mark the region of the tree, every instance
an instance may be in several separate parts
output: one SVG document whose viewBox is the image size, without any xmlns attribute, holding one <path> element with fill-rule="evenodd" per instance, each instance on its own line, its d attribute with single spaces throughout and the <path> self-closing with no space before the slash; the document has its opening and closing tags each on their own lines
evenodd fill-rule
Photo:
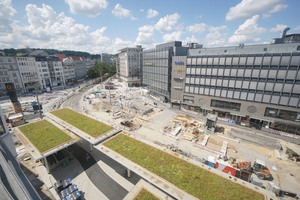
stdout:
<svg viewBox="0 0 300 200">
<path fill-rule="evenodd" d="M 107 73 L 111 74 L 109 75 L 111 76 L 115 74 L 116 72 L 116 67 L 113 65 L 109 65 L 104 62 L 99 62 L 94 65 L 96 66 L 94 66 L 87 71 L 87 76 L 90 78 L 96 78 L 102 76 Z"/>
</svg>

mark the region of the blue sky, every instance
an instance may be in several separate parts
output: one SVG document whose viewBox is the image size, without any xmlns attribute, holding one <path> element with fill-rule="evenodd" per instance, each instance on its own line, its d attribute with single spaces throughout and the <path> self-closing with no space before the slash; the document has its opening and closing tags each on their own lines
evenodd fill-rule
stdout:
<svg viewBox="0 0 300 200">
<path fill-rule="evenodd" d="M 22 48 L 26 47 L 37 48 L 52 48 L 62 50 L 77 50 L 96 54 L 103 53 L 117 53 L 119 49 L 136 45 L 141 45 L 145 48 L 151 48 L 160 43 L 177 40 L 183 41 L 184 45 L 190 42 L 198 42 L 206 47 L 227 46 L 237 45 L 241 43 L 250 44 L 270 43 L 272 38 L 279 37 L 284 27 L 291 27 L 289 33 L 300 33 L 300 14 L 298 10 L 300 6 L 300 0 L 212 0 L 208 1 L 202 0 L 153 0 L 149 1 L 137 0 L 129 0 L 125 1 L 119 0 L 0 0 L 0 49 L 7 48 Z"/>
</svg>

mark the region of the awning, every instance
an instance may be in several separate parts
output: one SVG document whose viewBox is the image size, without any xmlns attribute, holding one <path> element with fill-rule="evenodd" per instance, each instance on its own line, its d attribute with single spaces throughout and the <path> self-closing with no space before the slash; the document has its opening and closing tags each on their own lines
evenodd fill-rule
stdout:
<svg viewBox="0 0 300 200">
<path fill-rule="evenodd" d="M 250 116 L 250 119 L 254 119 L 262 121 L 274 122 L 274 120 L 267 119 L 263 118 L 261 118 Z"/>
<path fill-rule="evenodd" d="M 208 110 L 209 111 L 213 111 L 213 109 L 204 107 L 201 107 L 201 109 Z"/>
<path fill-rule="evenodd" d="M 229 113 L 232 115 L 243 117 L 245 117 L 245 115 L 234 113 Z"/>
</svg>

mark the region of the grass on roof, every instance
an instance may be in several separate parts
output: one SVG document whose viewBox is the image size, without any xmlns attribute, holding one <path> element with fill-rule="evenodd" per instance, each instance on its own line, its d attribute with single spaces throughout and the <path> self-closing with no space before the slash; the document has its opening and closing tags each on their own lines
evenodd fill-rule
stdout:
<svg viewBox="0 0 300 200">
<path fill-rule="evenodd" d="M 26 125 L 19 127 L 19 129 L 29 140 L 38 150 L 42 153 L 48 150 L 66 142 L 70 140 L 72 140 L 72 138 L 54 125 L 47 121 L 48 120 L 43 120 L 37 122 Z"/>
<path fill-rule="evenodd" d="M 54 115 L 60 118 L 75 127 L 95 138 L 113 129 L 111 126 L 105 124 L 86 116 L 67 108 L 57 110 L 50 112 Z"/>
<path fill-rule="evenodd" d="M 142 188 L 142 189 L 134 199 L 135 200 L 159 200 L 159 198 L 158 198 L 148 191 L 146 189 Z"/>
<path fill-rule="evenodd" d="M 103 144 L 108 147 L 155 174 L 161 177 L 185 191 L 190 194 L 200 199 L 218 199 L 222 200 L 227 199 L 233 200 L 236 199 L 240 200 L 245 199 L 249 199 L 254 200 L 258 199 L 263 200 L 264 196 L 261 194 L 214 174 L 206 170 L 178 158 L 153 147 L 123 134 L 120 134 Z"/>
</svg>

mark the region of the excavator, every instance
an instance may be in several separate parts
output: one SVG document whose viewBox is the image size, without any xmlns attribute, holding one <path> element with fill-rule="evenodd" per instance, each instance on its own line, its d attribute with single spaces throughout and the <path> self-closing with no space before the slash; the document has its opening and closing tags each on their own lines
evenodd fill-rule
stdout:
<svg viewBox="0 0 300 200">
<path fill-rule="evenodd" d="M 251 167 L 251 162 L 241 162 L 237 163 L 237 168 L 248 171 L 257 175 L 258 178 L 262 180 L 266 179 L 270 179 L 271 175 L 271 174 L 264 161 L 258 159 L 257 158 L 252 166 Z"/>
</svg>

